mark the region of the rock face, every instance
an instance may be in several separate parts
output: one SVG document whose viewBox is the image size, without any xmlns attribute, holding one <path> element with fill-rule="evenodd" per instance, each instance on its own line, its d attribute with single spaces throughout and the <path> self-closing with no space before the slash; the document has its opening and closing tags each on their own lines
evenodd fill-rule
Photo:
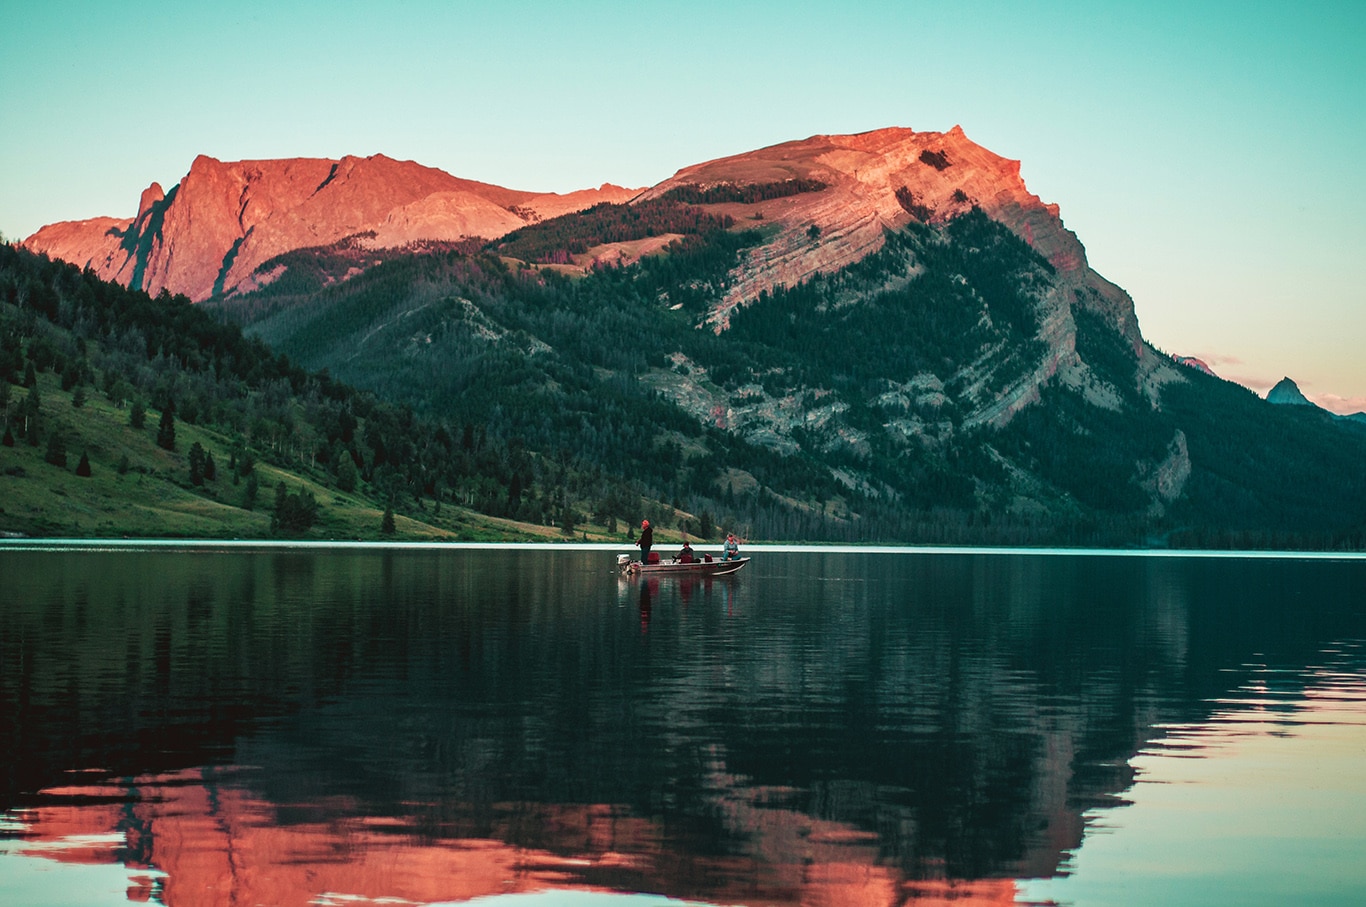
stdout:
<svg viewBox="0 0 1366 907">
<path fill-rule="evenodd" d="M 834 271 L 881 247 L 883 230 L 905 225 L 909 220 L 942 221 L 975 205 L 1027 241 L 1096 306 L 1108 310 L 1136 346 L 1140 341 L 1131 298 L 1122 290 L 1089 269 L 1080 240 L 1062 224 L 1057 205 L 1046 204 L 1029 192 L 1020 176 L 1020 162 L 1000 157 L 968 139 L 957 125 L 945 134 L 894 127 L 860 134 L 817 136 L 688 167 L 643 194 L 647 199 L 684 186 L 741 185 L 799 179 L 818 180 L 828 188 L 751 204 L 735 203 L 728 206 L 735 218 L 780 225 L 781 233 L 755 254 L 725 300 L 731 306 L 752 300 L 764 289 L 797 283 L 816 271 Z"/>
<path fill-rule="evenodd" d="M 1145 393 L 1154 398 L 1160 385 L 1181 378 L 1167 357 L 1156 354 L 1142 339 L 1130 295 L 1091 269 L 1081 242 L 1063 225 L 1058 208 L 1030 193 L 1020 175 L 1020 162 L 1002 157 L 974 143 L 956 126 L 945 134 L 892 127 L 860 134 L 816 136 L 686 168 L 641 195 L 649 199 L 685 187 L 740 186 L 798 180 L 816 181 L 826 187 L 754 203 L 733 202 L 708 207 L 742 221 L 778 228 L 776 234 L 749 254 L 711 318 L 716 330 L 724 330 L 734 308 L 757 300 L 762 292 L 799 283 L 816 272 L 834 272 L 881 248 L 885 229 L 902 227 L 912 220 L 938 224 L 975 206 L 1022 238 L 1049 261 L 1057 273 L 1054 290 L 1041 306 L 1041 336 L 1050 354 L 1014 387 L 968 418 L 971 424 L 1003 424 L 1036 398 L 1042 385 L 1057 375 L 1070 386 L 1094 384 L 1075 351 L 1074 307 L 1082 306 L 1101 314 L 1121 333 L 1139 359 L 1139 381 Z"/>
<path fill-rule="evenodd" d="M 1316 406 L 1310 400 L 1305 397 L 1293 380 L 1288 377 L 1283 377 L 1276 385 L 1269 390 L 1266 396 L 1267 401 L 1274 404 L 1293 405 Z"/>
<path fill-rule="evenodd" d="M 563 195 L 519 191 L 451 176 L 439 170 L 377 155 L 363 158 L 222 162 L 207 156 L 198 157 L 183 180 L 166 193 L 155 183 L 142 193 L 137 216 L 131 220 L 104 218 L 48 225 L 23 242 L 25 247 L 93 269 L 99 276 L 155 294 L 164 289 L 199 301 L 242 285 L 264 261 L 293 249 L 330 244 L 354 234 L 374 233 L 366 241 L 377 248 L 398 247 L 416 241 L 454 241 L 470 237 L 495 238 L 529 223 L 606 202 L 626 202 L 639 191 L 610 185 Z"/>
</svg>

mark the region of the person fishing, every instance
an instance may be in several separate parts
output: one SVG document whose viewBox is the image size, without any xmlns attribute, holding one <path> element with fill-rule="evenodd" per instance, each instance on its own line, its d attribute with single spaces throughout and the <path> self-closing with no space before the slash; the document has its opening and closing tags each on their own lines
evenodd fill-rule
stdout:
<svg viewBox="0 0 1366 907">
<path fill-rule="evenodd" d="M 738 545 L 738 541 L 736 537 L 733 533 L 728 533 L 723 549 L 723 555 L 725 560 L 734 560 L 739 558 Z"/>
<path fill-rule="evenodd" d="M 653 541 L 653 534 L 651 525 L 647 519 L 643 519 L 641 525 L 641 533 L 635 544 L 639 546 L 641 550 L 641 564 L 649 564 L 649 556 Z"/>
</svg>

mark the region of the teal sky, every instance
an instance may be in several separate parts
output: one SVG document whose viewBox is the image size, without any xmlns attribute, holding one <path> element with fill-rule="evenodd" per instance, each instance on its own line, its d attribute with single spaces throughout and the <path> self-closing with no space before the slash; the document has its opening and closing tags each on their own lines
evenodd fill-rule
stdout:
<svg viewBox="0 0 1366 907">
<path fill-rule="evenodd" d="M 828 2 L 537 2 L 97 3 L 0 1 L 0 234 L 21 239 L 45 223 L 103 215 L 131 216 L 147 184 L 175 185 L 200 152 L 225 160 L 380 153 L 519 189 L 566 191 L 604 183 L 647 186 L 690 164 L 791 139 L 896 125 L 940 132 L 958 123 L 974 141 L 1021 164 L 1029 189 L 1060 208 L 1097 270 L 1132 293 L 1145 337 L 1168 352 L 1202 356 L 1220 373 L 1262 391 L 1286 374 L 1309 395 L 1340 411 L 1366 410 L 1366 291 L 1359 276 L 1366 250 L 1366 3 L 1356 2 Z"/>
</svg>

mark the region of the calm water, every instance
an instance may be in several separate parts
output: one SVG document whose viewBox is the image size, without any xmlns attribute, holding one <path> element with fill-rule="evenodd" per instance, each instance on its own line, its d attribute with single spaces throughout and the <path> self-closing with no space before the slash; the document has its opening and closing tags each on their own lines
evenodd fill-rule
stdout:
<svg viewBox="0 0 1366 907">
<path fill-rule="evenodd" d="M 474 903 L 494 907 L 702 904 L 1362 904 L 1366 882 L 1366 560 L 763 551 L 734 579 L 622 581 L 602 550 L 269 550 L 0 551 L 0 901 L 6 904 L 335 905 Z"/>
</svg>

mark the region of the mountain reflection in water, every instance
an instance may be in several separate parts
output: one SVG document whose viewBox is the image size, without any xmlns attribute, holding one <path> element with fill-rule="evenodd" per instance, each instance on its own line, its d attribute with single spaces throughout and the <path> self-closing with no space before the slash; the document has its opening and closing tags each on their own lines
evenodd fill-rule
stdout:
<svg viewBox="0 0 1366 907">
<path fill-rule="evenodd" d="M 618 580 L 607 552 L 557 551 L 0 552 L 8 594 L 0 627 L 0 884 L 78 885 L 77 866 L 122 866 L 119 897 L 174 905 L 444 902 L 557 889 L 599 898 L 630 891 L 717 904 L 1015 903 L 1025 881 L 1086 869 L 1086 829 L 1135 794 L 1135 768 L 1250 714 L 1292 735 L 1326 694 L 1360 716 L 1366 561 L 766 552 L 735 579 Z M 27 874 L 34 859 L 70 870 Z"/>
</svg>

